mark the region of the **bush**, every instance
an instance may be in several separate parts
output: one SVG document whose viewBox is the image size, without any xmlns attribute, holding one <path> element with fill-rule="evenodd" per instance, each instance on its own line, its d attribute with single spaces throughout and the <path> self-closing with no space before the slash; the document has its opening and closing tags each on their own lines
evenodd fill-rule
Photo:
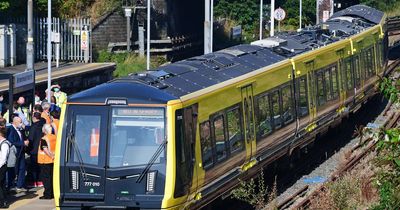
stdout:
<svg viewBox="0 0 400 210">
<path fill-rule="evenodd" d="M 96 62 L 114 62 L 117 66 L 114 72 L 114 77 L 122 77 L 126 76 L 130 74 L 139 72 L 146 71 L 146 57 L 140 57 L 133 53 L 110 53 L 106 51 L 98 51 Z M 152 69 L 156 68 L 162 64 L 166 63 L 166 58 L 159 56 L 152 56 L 151 59 L 150 65 Z"/>
</svg>

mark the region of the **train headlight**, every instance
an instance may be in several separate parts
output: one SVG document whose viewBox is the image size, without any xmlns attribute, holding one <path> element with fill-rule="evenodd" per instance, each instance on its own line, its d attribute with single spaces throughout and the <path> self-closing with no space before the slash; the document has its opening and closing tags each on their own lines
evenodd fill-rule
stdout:
<svg viewBox="0 0 400 210">
<path fill-rule="evenodd" d="M 79 172 L 75 171 L 71 171 L 70 173 L 71 187 L 72 190 L 77 191 L 79 190 Z"/>
<path fill-rule="evenodd" d="M 146 191 L 148 193 L 153 193 L 155 188 L 156 172 L 157 171 L 152 171 L 147 174 Z"/>
</svg>

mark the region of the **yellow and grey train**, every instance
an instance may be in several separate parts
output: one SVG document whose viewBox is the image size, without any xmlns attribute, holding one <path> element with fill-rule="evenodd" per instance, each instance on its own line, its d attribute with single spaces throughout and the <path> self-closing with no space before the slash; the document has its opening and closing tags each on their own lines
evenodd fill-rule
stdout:
<svg viewBox="0 0 400 210">
<path fill-rule="evenodd" d="M 378 76 L 383 74 L 386 63 L 387 38 L 385 31 L 385 13 L 363 5 L 356 5 L 336 13 L 323 24 L 307 28 L 295 33 L 282 33 L 277 36 L 249 44 L 235 46 L 213 53 L 191 58 L 142 73 L 115 80 L 72 95 L 63 106 L 54 169 L 54 188 L 56 209 L 197 209 L 238 185 L 238 178 L 257 173 L 260 168 L 289 153 L 310 143 L 315 136 L 350 113 L 354 112 L 374 94 Z"/>
</svg>

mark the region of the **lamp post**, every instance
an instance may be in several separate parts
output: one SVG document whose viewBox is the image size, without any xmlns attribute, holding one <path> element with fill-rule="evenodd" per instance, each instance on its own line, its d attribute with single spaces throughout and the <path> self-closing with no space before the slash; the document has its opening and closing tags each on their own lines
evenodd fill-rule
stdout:
<svg viewBox="0 0 400 210">
<path fill-rule="evenodd" d="M 299 5 L 300 3 L 299 8 L 299 29 L 302 29 L 302 0 L 300 0 Z"/>
<path fill-rule="evenodd" d="M 51 65 L 52 55 L 51 36 L 51 0 L 48 0 L 48 9 L 47 28 L 47 34 L 47 53 L 48 71 L 48 78 L 47 91 L 48 89 L 47 98 L 48 102 L 52 101 L 51 100 L 51 97 L 49 93 L 51 88 Z"/>
<path fill-rule="evenodd" d="M 275 0 L 271 0 L 271 11 L 270 18 L 271 22 L 270 29 L 270 36 L 273 37 L 274 35 L 274 18 L 275 4 Z"/>
<path fill-rule="evenodd" d="M 260 18 L 259 33 L 259 40 L 262 40 L 262 36 L 264 35 L 262 35 L 263 21 L 263 0 L 260 0 Z"/>
<path fill-rule="evenodd" d="M 150 12 L 151 0 L 147 0 L 147 59 L 146 57 L 147 70 L 150 70 Z"/>
</svg>

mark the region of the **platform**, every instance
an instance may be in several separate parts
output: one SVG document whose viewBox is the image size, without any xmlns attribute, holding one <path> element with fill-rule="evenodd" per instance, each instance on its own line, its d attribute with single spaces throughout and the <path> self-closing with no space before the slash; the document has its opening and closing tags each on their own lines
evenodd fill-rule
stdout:
<svg viewBox="0 0 400 210">
<path fill-rule="evenodd" d="M 83 74 L 94 73 L 98 72 L 99 73 L 104 73 L 104 71 L 111 72 L 115 70 L 116 64 L 114 63 L 60 63 L 59 68 L 56 68 L 56 64 L 52 62 L 52 80 L 59 80 L 63 78 L 71 77 L 75 77 Z M 43 62 L 39 63 L 35 63 L 34 67 L 36 71 L 36 84 L 41 84 L 47 82 L 47 63 Z M 19 65 L 15 66 L 3 68 L 0 68 L 0 73 L 10 73 L 14 74 L 22 72 L 26 70 L 26 65 Z M 9 83 L 8 80 L 0 80 L 0 91 L 7 91 L 9 87 Z"/>
</svg>

